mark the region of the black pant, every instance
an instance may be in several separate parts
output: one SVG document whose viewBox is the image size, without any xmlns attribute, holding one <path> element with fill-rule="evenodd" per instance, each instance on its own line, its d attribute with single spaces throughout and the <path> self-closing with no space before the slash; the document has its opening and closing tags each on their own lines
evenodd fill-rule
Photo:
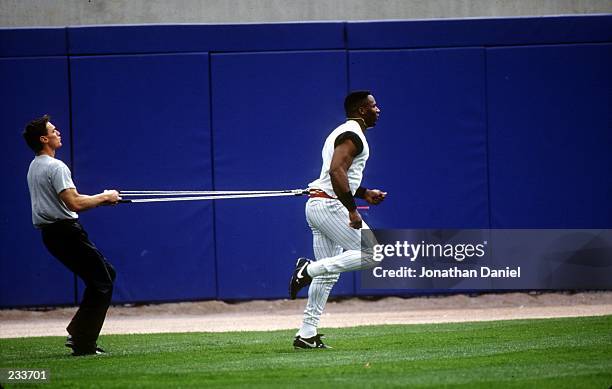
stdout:
<svg viewBox="0 0 612 389">
<path fill-rule="evenodd" d="M 51 254 L 84 281 L 86 287 L 80 307 L 67 328 L 68 333 L 72 335 L 75 344 L 85 348 L 94 346 L 102 327 L 112 297 L 113 285 L 116 274 L 113 267 L 89 239 L 88 235 L 79 222 L 75 220 L 63 220 L 42 228 L 42 237 L 45 245 Z"/>
</svg>

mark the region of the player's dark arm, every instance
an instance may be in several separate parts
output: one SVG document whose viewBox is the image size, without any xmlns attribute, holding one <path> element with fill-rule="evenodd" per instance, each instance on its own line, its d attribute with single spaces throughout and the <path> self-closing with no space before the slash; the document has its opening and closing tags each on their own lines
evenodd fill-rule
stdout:
<svg viewBox="0 0 612 389">
<path fill-rule="evenodd" d="M 357 152 L 357 148 L 351 140 L 347 139 L 335 147 L 330 166 L 330 177 L 334 191 L 338 196 L 343 193 L 349 192 L 350 190 L 348 179 L 348 170 L 350 167 Z"/>
<path fill-rule="evenodd" d="M 330 175 L 332 186 L 338 198 L 349 211 L 350 227 L 358 229 L 362 227 L 362 220 L 357 210 L 350 188 L 348 180 L 348 170 L 352 163 L 354 158 L 358 153 L 357 147 L 352 140 L 347 139 L 336 145 L 330 166 Z"/>
</svg>

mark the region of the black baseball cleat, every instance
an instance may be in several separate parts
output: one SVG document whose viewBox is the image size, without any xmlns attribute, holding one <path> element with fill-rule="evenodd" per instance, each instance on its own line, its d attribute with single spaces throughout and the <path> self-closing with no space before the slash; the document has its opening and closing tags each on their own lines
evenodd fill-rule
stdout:
<svg viewBox="0 0 612 389">
<path fill-rule="evenodd" d="M 293 345 L 295 349 L 331 349 L 332 347 L 325 345 L 321 339 L 325 336 L 322 334 L 318 334 L 310 338 L 303 338 L 300 336 L 296 336 L 294 340 Z"/>
<path fill-rule="evenodd" d="M 312 282 L 312 277 L 308 275 L 307 266 L 312 262 L 306 258 L 301 257 L 297 260 L 295 269 L 290 280 L 289 291 L 290 299 L 296 299 L 297 294 L 300 290 Z"/>
</svg>

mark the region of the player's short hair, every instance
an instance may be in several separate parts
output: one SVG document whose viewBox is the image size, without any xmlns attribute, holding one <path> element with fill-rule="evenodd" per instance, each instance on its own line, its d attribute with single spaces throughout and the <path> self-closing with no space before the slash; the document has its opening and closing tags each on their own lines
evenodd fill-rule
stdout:
<svg viewBox="0 0 612 389">
<path fill-rule="evenodd" d="M 350 117 L 352 115 L 362 106 L 364 105 L 366 101 L 368 96 L 371 95 L 371 91 L 365 90 L 361 90 L 355 91 L 349 93 L 346 97 L 344 103 L 344 107 L 346 115 Z"/>
<path fill-rule="evenodd" d="M 26 142 L 31 149 L 36 153 L 40 152 L 44 146 L 40 141 L 40 137 L 48 135 L 47 128 L 47 124 L 50 120 L 50 115 L 46 115 L 33 120 L 27 124 L 22 134 Z"/>
</svg>

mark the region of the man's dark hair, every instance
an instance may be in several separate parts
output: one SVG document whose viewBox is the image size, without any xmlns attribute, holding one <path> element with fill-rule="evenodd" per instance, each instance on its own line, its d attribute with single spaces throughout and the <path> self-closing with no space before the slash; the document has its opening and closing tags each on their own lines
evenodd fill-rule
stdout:
<svg viewBox="0 0 612 389">
<path fill-rule="evenodd" d="M 40 141 L 40 137 L 48 135 L 47 128 L 47 124 L 50 120 L 50 115 L 45 115 L 41 117 L 33 120 L 27 124 L 22 134 L 25 140 L 28 145 L 35 153 L 39 153 L 42 149 L 43 145 Z"/>
<path fill-rule="evenodd" d="M 359 91 L 354 91 L 348 94 L 345 99 L 344 105 L 345 112 L 348 118 L 355 113 L 360 107 L 364 105 L 366 101 L 368 96 L 371 95 L 371 92 L 366 90 L 361 90 Z"/>
</svg>

